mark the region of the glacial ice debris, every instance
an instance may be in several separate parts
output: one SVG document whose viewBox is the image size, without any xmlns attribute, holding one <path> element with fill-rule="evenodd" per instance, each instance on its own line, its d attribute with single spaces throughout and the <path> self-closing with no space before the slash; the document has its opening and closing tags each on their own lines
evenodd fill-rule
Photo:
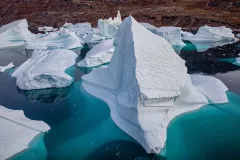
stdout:
<svg viewBox="0 0 240 160">
<path fill-rule="evenodd" d="M 98 27 L 100 31 L 100 35 L 107 38 L 113 38 L 120 24 L 122 23 L 120 11 L 118 11 L 117 16 L 116 18 L 115 16 L 113 20 L 111 17 L 108 19 L 99 19 L 98 22 Z"/>
<path fill-rule="evenodd" d="M 222 82 L 218 79 L 214 77 L 210 76 L 202 75 L 191 75 L 191 79 L 193 84 L 197 89 L 197 90 L 203 94 L 208 98 L 210 104 L 211 103 L 227 103 L 228 101 L 227 94 L 226 96 L 226 91 L 228 91 L 228 89 L 223 82 Z"/>
<path fill-rule="evenodd" d="M 16 83 L 19 88 L 23 90 L 30 90 L 48 88 L 57 88 L 69 86 L 73 81 L 73 78 L 65 73 L 64 71 L 75 64 L 75 59 L 77 58 L 77 54 L 70 50 L 58 49 L 53 50 L 39 51 L 34 51 L 32 55 L 32 58 L 29 59 L 24 63 L 16 69 L 12 75 L 13 76 L 17 78 Z"/>
<path fill-rule="evenodd" d="M 156 34 L 156 31 L 157 27 L 155 27 L 155 26 L 148 23 L 142 22 L 139 23 L 142 25 L 147 29 L 153 33 Z"/>
<path fill-rule="evenodd" d="M 54 30 L 54 28 L 50 26 L 45 26 L 43 27 L 38 27 L 38 29 L 37 30 L 41 32 L 50 32 Z"/>
<path fill-rule="evenodd" d="M 0 72 L 4 72 L 6 70 L 14 67 L 14 65 L 15 64 L 11 63 L 5 66 L 0 66 Z"/>
<path fill-rule="evenodd" d="M 236 37 L 240 38 L 240 34 L 237 34 Z"/>
<path fill-rule="evenodd" d="M 28 148 L 29 142 L 36 136 L 42 132 L 47 132 L 50 128 L 47 124 L 41 121 L 29 120 L 31 119 L 26 118 L 23 112 L 24 111 L 11 110 L 6 108 L 2 106 L 0 106 L 0 136 L 1 134 L 0 141 L 0 158 L 1 160 L 6 159 L 23 150 L 27 148 Z"/>
<path fill-rule="evenodd" d="M 81 43 L 83 42 L 76 36 L 74 32 L 70 32 L 64 29 L 60 30 L 62 31 L 52 32 L 51 32 L 45 35 L 46 36 L 42 35 L 37 37 L 37 36 L 30 38 L 26 40 L 26 49 L 33 50 L 43 50 L 55 48 L 56 49 L 71 49 L 75 48 L 82 47 Z"/>
<path fill-rule="evenodd" d="M 173 46 L 185 46 L 185 44 L 182 40 L 181 35 L 181 27 L 165 26 L 166 27 L 162 27 L 156 28 L 156 34 L 163 37 L 164 38 Z"/>
<path fill-rule="evenodd" d="M 78 66 L 83 67 L 93 67 L 97 66 L 110 62 L 111 59 L 114 51 L 113 40 L 114 39 L 107 39 L 109 40 L 104 40 L 100 42 L 100 43 L 95 46 L 87 53 L 85 58 L 77 64 Z"/>
<path fill-rule="evenodd" d="M 15 21 L 11 23 L 4 25 L 0 28 L 0 46 L 1 48 L 17 46 L 24 45 L 24 40 L 28 38 L 33 36 L 33 35 L 28 29 L 28 24 L 26 19 L 22 19 L 22 20 Z"/>
<path fill-rule="evenodd" d="M 206 42 L 204 43 L 211 42 L 220 42 L 218 41 L 225 42 L 230 42 L 238 40 L 234 37 L 234 35 L 231 29 L 224 26 L 218 27 L 213 27 L 205 25 L 205 26 L 200 27 L 198 31 L 195 35 L 191 35 L 183 37 L 184 40 L 187 40 L 193 42 Z"/>
<path fill-rule="evenodd" d="M 164 146 L 166 139 L 166 131 L 168 123 L 175 117 L 182 113 L 197 109 L 208 103 L 207 98 L 202 94 L 192 85 L 190 77 L 187 73 L 187 69 L 185 65 L 185 61 L 176 54 L 170 44 L 163 38 L 152 33 L 146 29 L 130 16 L 123 21 L 116 34 L 114 41 L 115 50 L 110 65 L 106 68 L 102 68 L 95 69 L 87 75 L 82 76 L 83 81 L 82 86 L 86 91 L 95 96 L 104 100 L 108 105 L 111 111 L 111 116 L 113 120 L 120 128 L 139 142 L 148 153 L 159 153 Z"/>
</svg>

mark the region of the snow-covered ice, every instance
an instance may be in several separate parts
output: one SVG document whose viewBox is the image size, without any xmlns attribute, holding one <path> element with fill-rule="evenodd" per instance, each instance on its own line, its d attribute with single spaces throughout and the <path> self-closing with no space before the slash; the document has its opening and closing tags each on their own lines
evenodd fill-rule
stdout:
<svg viewBox="0 0 240 160">
<path fill-rule="evenodd" d="M 22 19 L 22 20 L 15 21 L 11 23 L 4 25 L 0 28 L 0 48 L 10 47 L 24 45 L 24 40 L 28 38 L 33 36 L 33 35 L 28 29 L 28 23 L 26 19 Z"/>
<path fill-rule="evenodd" d="M 205 25 L 205 26 L 200 27 L 198 31 L 195 35 L 191 35 L 187 36 L 186 34 L 183 38 L 185 40 L 187 40 L 193 42 L 220 42 L 218 41 L 225 42 L 229 42 L 238 40 L 234 37 L 234 35 L 231 29 L 224 26 L 218 27 L 213 27 Z"/>
<path fill-rule="evenodd" d="M 73 81 L 73 78 L 65 73 L 64 71 L 75 64 L 75 59 L 77 58 L 77 54 L 70 50 L 58 49 L 54 50 L 38 51 L 33 51 L 32 57 L 16 69 L 12 75 L 13 76 L 17 78 L 16 82 L 18 87 L 23 90 L 28 90 L 48 88 L 57 88 L 69 86 Z"/>
<path fill-rule="evenodd" d="M 24 111 L 15 110 L 11 110 L 4 107 L 0 105 L 0 155 L 0 159 L 3 160 L 8 158 L 19 152 L 20 152 L 25 149 L 28 148 L 29 142 L 36 136 L 42 132 L 47 132 L 50 128 L 47 124 L 42 121 L 37 121 L 26 118 L 23 112 Z"/>
<path fill-rule="evenodd" d="M 93 47 L 86 55 L 86 56 L 83 60 L 78 63 L 78 66 L 83 67 L 93 67 L 97 66 L 110 62 L 111 59 L 114 51 L 113 40 L 114 39 L 107 39 L 109 40 L 104 40 L 98 44 Z"/>
<path fill-rule="evenodd" d="M 193 84 L 197 89 L 197 90 L 203 94 L 208 98 L 210 104 L 211 103 L 227 103 L 228 101 L 227 94 L 226 96 L 226 91 L 228 91 L 228 89 L 223 82 L 222 82 L 218 79 L 214 77 L 210 76 L 202 75 L 191 75 L 191 79 Z"/>
<path fill-rule="evenodd" d="M 118 11 L 117 16 L 116 18 L 115 16 L 113 20 L 111 17 L 108 19 L 99 19 L 98 22 L 98 27 L 100 31 L 100 35 L 107 38 L 113 38 L 120 24 L 122 23 L 120 11 Z"/>
<path fill-rule="evenodd" d="M 185 65 L 185 61 L 178 56 L 168 42 L 163 38 L 150 32 L 137 22 L 130 16 L 123 21 L 116 34 L 114 41 L 115 50 L 110 65 L 106 68 L 102 68 L 95 69 L 87 75 L 82 77 L 83 81 L 82 86 L 86 91 L 95 96 L 102 99 L 108 104 L 111 111 L 111 116 L 113 120 L 120 128 L 139 142 L 145 149 L 149 153 L 159 153 L 164 146 L 166 139 L 166 131 L 168 123 L 176 116 L 182 113 L 196 109 L 208 103 L 207 98 L 202 94 L 192 85 L 190 77 L 187 73 L 187 69 Z"/>
<path fill-rule="evenodd" d="M 69 31 L 65 29 L 61 29 L 61 31 L 53 32 L 51 32 L 45 35 L 41 35 L 41 37 L 37 36 L 30 38 L 26 40 L 26 49 L 33 50 L 42 50 L 55 48 L 66 49 L 71 49 L 75 48 L 82 47 L 82 41 L 76 36 L 74 32 L 69 32 Z"/>
<path fill-rule="evenodd" d="M 14 65 L 15 64 L 11 63 L 5 66 L 0 66 L 0 72 L 4 72 L 6 70 L 14 67 Z"/>
<path fill-rule="evenodd" d="M 38 27 L 38 29 L 37 27 L 38 31 L 43 32 L 48 32 L 53 31 L 54 28 L 50 26 L 46 26 L 42 27 Z"/>
</svg>

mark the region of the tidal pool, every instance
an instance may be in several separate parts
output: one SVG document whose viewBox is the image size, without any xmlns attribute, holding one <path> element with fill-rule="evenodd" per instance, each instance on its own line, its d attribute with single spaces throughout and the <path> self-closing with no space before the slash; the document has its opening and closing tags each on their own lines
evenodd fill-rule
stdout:
<svg viewBox="0 0 240 160">
<path fill-rule="evenodd" d="M 85 92 L 81 86 L 81 76 L 92 71 L 90 69 L 73 66 L 65 72 L 74 77 L 74 83 L 70 86 L 65 88 L 24 91 L 19 90 L 16 85 L 15 78 L 9 76 L 11 69 L 4 73 L 0 73 L 0 104 L 10 109 L 19 110 L 23 110 L 26 117 L 33 120 L 41 120 L 48 124 L 52 129 L 37 136 L 29 143 L 29 148 L 9 158 L 15 160 L 85 160 L 159 160 L 164 158 L 159 156 L 148 155 L 140 145 L 133 139 L 117 127 L 111 119 L 110 115 L 110 111 L 106 103 L 99 99 Z M 223 81 L 231 91 L 227 92 L 230 103 L 218 105 L 207 105 L 198 110 L 180 115 L 171 122 L 168 128 L 166 147 L 166 158 L 169 160 L 194 160 L 233 159 L 240 159 L 240 154 L 238 153 L 240 149 L 240 89 L 239 81 L 240 75 L 240 67 L 230 63 L 219 61 L 220 58 L 237 58 L 240 51 L 233 47 L 239 44 L 233 44 L 225 46 L 209 49 L 203 52 L 198 52 L 192 43 L 187 43 L 187 46 L 182 49 L 180 55 L 185 60 L 190 73 L 206 74 L 215 76 Z M 4 65 L 13 61 L 18 65 L 25 61 L 32 53 L 24 54 L 20 54 L 20 48 L 15 49 L 13 54 L 11 49 L 0 50 L 0 65 Z M 74 50 L 81 55 L 78 61 L 83 58 L 89 49 L 86 46 L 82 51 Z M 11 51 L 11 58 L 6 56 Z"/>
</svg>

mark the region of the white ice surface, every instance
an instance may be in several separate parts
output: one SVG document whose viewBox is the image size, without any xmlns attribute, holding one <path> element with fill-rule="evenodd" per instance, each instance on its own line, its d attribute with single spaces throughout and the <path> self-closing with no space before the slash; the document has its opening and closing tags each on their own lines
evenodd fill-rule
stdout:
<svg viewBox="0 0 240 160">
<path fill-rule="evenodd" d="M 11 110 L 6 108 L 2 106 L 0 106 L 0 155 L 0 159 L 2 160 L 6 159 L 19 152 L 27 148 L 29 143 L 33 138 L 39 134 L 39 133 L 48 131 L 50 128 L 47 124 L 42 121 L 37 121 L 26 118 L 23 112 L 24 111 Z"/>
<path fill-rule="evenodd" d="M 14 67 L 14 65 L 15 64 L 11 63 L 5 66 L 0 66 L 0 72 L 4 72 L 6 70 Z"/>
<path fill-rule="evenodd" d="M 240 38 L 240 34 L 237 34 L 236 37 Z"/>
<path fill-rule="evenodd" d="M 168 123 L 176 116 L 182 113 L 196 109 L 208 103 L 206 97 L 198 91 L 192 84 L 185 65 L 185 61 L 180 58 L 174 51 L 169 43 L 163 38 L 152 33 L 135 21 L 132 17 L 128 17 L 122 23 L 117 32 L 114 40 L 115 50 L 110 65 L 106 68 L 101 68 L 95 69 L 87 75 L 82 77 L 83 81 L 82 85 L 85 90 L 91 94 L 103 100 L 108 104 L 111 111 L 111 116 L 113 120 L 120 128 L 139 142 L 145 149 L 149 153 L 159 153 L 164 146 L 166 138 L 166 131 Z"/>
<path fill-rule="evenodd" d="M 26 40 L 26 49 L 33 50 L 42 50 L 54 48 L 65 49 L 71 49 L 75 48 L 82 47 L 81 43 L 83 42 L 76 36 L 74 32 L 70 32 L 64 29 L 61 29 L 61 31 L 53 32 L 51 32 L 44 36 L 45 35 L 37 36 L 33 37 Z"/>
<path fill-rule="evenodd" d="M 196 34 L 191 36 L 192 35 L 186 36 L 185 34 L 184 40 L 188 40 L 192 42 L 220 42 L 218 41 L 225 42 L 229 42 L 238 40 L 234 37 L 234 35 L 231 29 L 224 26 L 218 27 L 211 27 L 206 25 L 201 27 L 200 27 L 197 33 Z"/>
<path fill-rule="evenodd" d="M 113 43 L 113 39 L 107 39 L 109 40 L 104 40 L 98 44 L 96 45 L 87 53 L 85 58 L 80 62 L 77 65 L 81 67 L 93 67 L 97 66 L 110 62 L 111 59 L 113 54 L 114 48 Z"/>
<path fill-rule="evenodd" d="M 75 59 L 77 58 L 77 54 L 72 51 L 68 50 L 60 49 L 55 49 L 57 50 L 35 51 L 33 53 L 32 58 L 29 59 L 24 63 L 16 69 L 12 75 L 13 76 L 17 78 L 16 82 L 18 87 L 23 90 L 28 90 L 48 88 L 57 88 L 69 86 L 73 81 L 73 78 L 65 73 L 64 71 L 75 64 Z"/>
<path fill-rule="evenodd" d="M 6 25 L 3 25 L 0 29 L 0 48 L 3 48 L 17 46 L 24 45 L 24 40 L 28 38 L 33 36 L 33 35 L 28 29 L 28 24 L 26 20 L 27 19 L 25 19 L 21 20 L 15 21 Z"/>
<path fill-rule="evenodd" d="M 38 29 L 38 31 L 48 32 L 53 31 L 54 28 L 50 26 L 45 26 L 44 27 L 40 27 L 36 28 Z"/>
<path fill-rule="evenodd" d="M 208 98 L 210 104 L 211 103 L 227 103 L 228 101 L 227 94 L 226 96 L 226 91 L 228 91 L 228 89 L 223 82 L 216 78 L 211 76 L 201 75 L 191 75 L 191 79 L 193 84 L 197 89 L 197 90 L 203 94 Z"/>
</svg>

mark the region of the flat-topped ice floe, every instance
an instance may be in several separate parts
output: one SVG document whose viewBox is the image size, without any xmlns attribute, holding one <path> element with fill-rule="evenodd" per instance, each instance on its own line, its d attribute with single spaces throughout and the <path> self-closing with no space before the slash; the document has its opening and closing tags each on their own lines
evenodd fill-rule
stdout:
<svg viewBox="0 0 240 160">
<path fill-rule="evenodd" d="M 25 149 L 28 148 L 29 142 L 36 136 L 42 132 L 47 132 L 50 128 L 47 124 L 42 121 L 37 121 L 26 118 L 23 112 L 24 111 L 11 110 L 6 108 L 0 105 L 0 159 L 2 160 L 7 159 L 15 154 L 20 152 Z"/>
<path fill-rule="evenodd" d="M 108 19 L 99 19 L 98 22 L 98 27 L 100 31 L 100 35 L 107 38 L 113 38 L 117 30 L 119 25 L 122 23 L 120 11 L 118 11 L 117 16 L 116 18 L 115 16 L 113 20 L 111 17 Z"/>
<path fill-rule="evenodd" d="M 197 90 L 203 94 L 208 98 L 210 104 L 211 103 L 227 103 L 228 101 L 227 94 L 226 96 L 226 91 L 228 91 L 228 89 L 220 80 L 216 78 L 211 76 L 197 75 L 191 75 L 191 79 L 193 84 L 197 89 Z"/>
<path fill-rule="evenodd" d="M 111 116 L 114 122 L 124 131 L 139 142 L 148 153 L 159 153 L 164 146 L 166 139 L 166 131 L 168 123 L 175 117 L 180 114 L 186 112 L 196 109 L 208 103 L 207 98 L 196 89 L 192 84 L 190 77 L 187 73 L 187 69 L 185 65 L 185 61 L 176 54 L 170 44 L 163 38 L 150 32 L 132 18 L 128 17 L 123 21 L 116 34 L 114 41 L 115 50 L 110 65 L 106 68 L 102 68 L 95 69 L 87 75 L 82 77 L 83 81 L 82 85 L 85 90 L 91 94 L 102 99 L 108 104 L 111 111 Z"/>
<path fill-rule="evenodd" d="M 25 19 L 21 20 L 15 21 L 6 25 L 3 25 L 0 29 L 0 48 L 10 47 L 24 45 L 24 40 L 28 38 L 33 36 L 33 35 L 28 29 L 28 24 L 26 20 L 27 19 Z"/>
<path fill-rule="evenodd" d="M 220 42 L 218 41 L 225 42 L 230 42 L 238 40 L 234 37 L 234 35 L 231 29 L 224 26 L 218 27 L 213 27 L 205 25 L 205 26 L 199 28 L 198 32 L 194 35 L 190 35 L 188 36 L 186 35 L 182 38 L 185 40 L 187 40 L 193 42 Z"/>
<path fill-rule="evenodd" d="M 6 70 L 14 67 L 14 65 L 15 64 L 11 63 L 5 66 L 0 66 L 0 72 L 4 72 Z"/>
<path fill-rule="evenodd" d="M 51 32 L 46 35 L 37 36 L 26 39 L 26 49 L 33 50 L 42 50 L 55 48 L 62 49 L 71 49 L 75 48 L 82 47 L 82 41 L 76 36 L 74 32 L 70 32 L 64 29 L 61 29 L 61 31 L 53 32 Z"/>
<path fill-rule="evenodd" d="M 114 48 L 113 43 L 113 39 L 107 39 L 109 40 L 104 40 L 95 46 L 87 53 L 85 58 L 80 62 L 79 61 L 78 66 L 83 67 L 93 67 L 97 66 L 110 62 L 111 59 L 113 54 Z"/>
<path fill-rule="evenodd" d="M 35 51 L 33 53 L 32 58 L 29 59 L 24 63 L 16 69 L 12 75 L 13 76 L 17 78 L 16 82 L 18 87 L 23 90 L 28 90 L 48 88 L 57 88 L 69 86 L 73 81 L 73 78 L 65 73 L 64 71 L 75 64 L 75 59 L 77 58 L 77 54 L 72 51 L 68 50 L 60 49 L 55 49 L 57 50 Z"/>
</svg>

